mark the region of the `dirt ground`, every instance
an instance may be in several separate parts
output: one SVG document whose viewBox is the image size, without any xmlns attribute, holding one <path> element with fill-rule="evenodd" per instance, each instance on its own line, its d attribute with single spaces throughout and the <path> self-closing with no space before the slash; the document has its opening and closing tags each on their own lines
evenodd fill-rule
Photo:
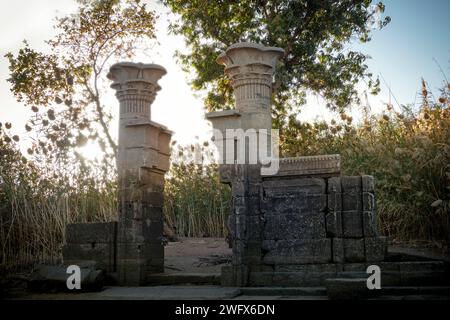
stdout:
<svg viewBox="0 0 450 320">
<path fill-rule="evenodd" d="M 220 273 L 221 267 L 231 263 L 231 256 L 232 252 L 224 238 L 180 238 L 178 242 L 169 242 L 165 247 L 165 273 Z"/>
</svg>

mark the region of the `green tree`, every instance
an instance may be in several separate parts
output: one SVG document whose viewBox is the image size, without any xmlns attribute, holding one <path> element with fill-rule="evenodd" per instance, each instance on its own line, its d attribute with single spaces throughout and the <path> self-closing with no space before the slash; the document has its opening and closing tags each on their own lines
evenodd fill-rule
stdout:
<svg viewBox="0 0 450 320">
<path fill-rule="evenodd" d="M 377 22 L 376 16 L 384 11 L 384 5 L 380 3 L 373 7 L 370 0 L 276 0 L 272 1 L 256 0 L 213 1 L 203 0 L 185 1 L 181 0 L 166 0 L 164 1 L 180 19 L 170 25 L 173 33 L 183 35 L 190 52 L 176 54 L 186 71 L 195 71 L 191 84 L 195 90 L 208 90 L 205 102 L 206 108 L 211 111 L 230 107 L 233 102 L 232 93 L 229 81 L 223 76 L 223 68 L 215 63 L 217 56 L 227 47 L 236 42 L 245 41 L 257 42 L 269 46 L 277 46 L 285 49 L 285 54 L 277 70 L 273 109 L 274 125 L 279 128 L 289 117 L 298 113 L 300 106 L 305 103 L 305 88 L 320 94 L 329 102 L 330 108 L 342 111 L 352 100 L 357 99 L 355 84 L 362 79 L 367 79 L 368 86 L 374 93 L 378 91 L 379 81 L 373 79 L 367 68 L 365 61 L 368 57 L 362 53 L 350 50 L 345 46 L 355 39 L 365 42 L 370 41 L 370 34 L 375 25 L 381 29 L 390 21 L 389 16 Z"/>
<path fill-rule="evenodd" d="M 17 99 L 37 113 L 26 126 L 26 131 L 32 131 L 33 124 L 41 137 L 35 147 L 58 154 L 64 155 L 73 151 L 75 146 L 81 146 L 89 140 L 96 141 L 111 160 L 117 149 L 116 143 L 110 131 L 109 124 L 112 118 L 111 109 L 102 103 L 102 90 L 101 81 L 105 70 L 114 60 L 132 57 L 142 41 L 155 38 L 155 14 L 137 0 L 77 0 L 79 5 L 76 13 L 57 18 L 55 27 L 58 31 L 57 35 L 46 43 L 50 46 L 50 53 L 42 53 L 31 48 L 26 41 L 16 55 L 10 52 L 5 55 L 9 60 L 11 90 Z"/>
</svg>

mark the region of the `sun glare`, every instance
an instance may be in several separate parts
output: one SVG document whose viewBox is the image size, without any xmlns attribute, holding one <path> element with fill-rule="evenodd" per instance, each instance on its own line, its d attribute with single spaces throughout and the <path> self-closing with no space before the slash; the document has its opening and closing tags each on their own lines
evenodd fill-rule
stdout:
<svg viewBox="0 0 450 320">
<path fill-rule="evenodd" d="M 103 152 L 97 142 L 89 141 L 89 142 L 84 145 L 84 146 L 76 148 L 76 151 L 80 153 L 85 159 L 95 161 L 95 160 L 100 161 L 103 157 Z"/>
</svg>

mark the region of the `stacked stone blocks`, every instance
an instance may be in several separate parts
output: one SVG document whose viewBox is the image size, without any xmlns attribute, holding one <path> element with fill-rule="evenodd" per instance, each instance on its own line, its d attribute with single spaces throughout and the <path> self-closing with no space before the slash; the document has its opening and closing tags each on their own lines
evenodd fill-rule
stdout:
<svg viewBox="0 0 450 320">
<path fill-rule="evenodd" d="M 66 246 L 63 256 L 65 261 L 75 262 L 89 259 L 98 261 L 108 260 L 107 271 L 115 274 L 118 282 L 123 285 L 144 285 L 149 274 L 164 271 L 163 222 L 162 206 L 163 202 L 164 174 L 169 168 L 170 146 L 171 132 L 164 126 L 151 120 L 151 105 L 160 88 L 157 81 L 167 72 L 160 65 L 123 62 L 111 66 L 108 78 L 113 81 L 111 87 L 116 90 L 116 95 L 120 103 L 119 122 L 119 139 L 117 157 L 119 188 L 118 221 L 113 223 L 68 225 L 67 229 Z M 90 248 L 89 244 L 102 233 L 96 234 L 97 229 L 108 228 L 114 224 L 113 231 L 109 232 L 108 244 L 98 243 L 96 248 Z"/>
</svg>

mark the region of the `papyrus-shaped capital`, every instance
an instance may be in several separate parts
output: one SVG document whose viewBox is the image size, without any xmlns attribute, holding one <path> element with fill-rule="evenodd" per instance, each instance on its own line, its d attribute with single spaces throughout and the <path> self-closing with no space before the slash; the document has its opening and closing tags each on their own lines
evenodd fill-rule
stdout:
<svg viewBox="0 0 450 320">
<path fill-rule="evenodd" d="M 116 89 L 116 95 L 120 103 L 120 119 L 140 118 L 151 119 L 151 114 L 150 107 L 154 100 L 157 92 L 161 89 L 157 81 L 168 72 L 162 66 L 154 64 L 149 64 L 125 62 L 115 63 L 111 68 L 107 76 L 112 82 L 111 88 Z"/>
</svg>

